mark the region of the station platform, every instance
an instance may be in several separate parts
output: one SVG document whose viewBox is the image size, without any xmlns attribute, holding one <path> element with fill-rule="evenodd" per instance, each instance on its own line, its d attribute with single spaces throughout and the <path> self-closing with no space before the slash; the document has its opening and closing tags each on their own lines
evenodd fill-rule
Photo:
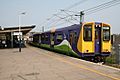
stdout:
<svg viewBox="0 0 120 80">
<path fill-rule="evenodd" d="M 0 49 L 0 80 L 120 80 L 120 69 L 115 68 L 107 66 L 94 63 L 90 62 L 89 62 L 75 58 L 63 55 L 53 52 L 48 51 L 38 48 L 30 46 L 25 47 L 27 48 L 22 48 L 22 50 L 21 52 L 17 51 L 19 50 L 18 48 L 8 49 Z"/>
</svg>

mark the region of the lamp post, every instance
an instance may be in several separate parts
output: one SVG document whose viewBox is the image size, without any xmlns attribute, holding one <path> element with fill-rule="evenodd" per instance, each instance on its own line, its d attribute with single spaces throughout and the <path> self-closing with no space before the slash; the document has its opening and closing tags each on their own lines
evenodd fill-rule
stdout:
<svg viewBox="0 0 120 80">
<path fill-rule="evenodd" d="M 19 24 L 19 52 L 21 52 L 21 41 L 22 37 L 21 28 L 21 16 L 27 14 L 24 12 L 22 13 L 20 13 L 18 17 L 19 19 L 18 18 Z"/>
</svg>

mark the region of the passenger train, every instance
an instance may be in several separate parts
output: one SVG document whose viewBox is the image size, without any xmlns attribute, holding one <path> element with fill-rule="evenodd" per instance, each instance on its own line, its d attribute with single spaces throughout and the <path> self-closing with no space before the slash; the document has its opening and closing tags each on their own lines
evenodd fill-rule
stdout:
<svg viewBox="0 0 120 80">
<path fill-rule="evenodd" d="M 58 29 L 53 29 L 49 31 L 38 34 L 34 34 L 33 37 L 33 43 L 37 45 L 38 46 L 42 47 L 55 51 L 59 51 L 61 53 L 65 52 L 64 53 L 64 54 L 77 57 L 81 57 L 80 58 L 92 61 L 99 62 L 103 61 L 106 57 L 110 55 L 111 51 L 111 26 L 109 24 L 101 22 L 85 22 L 87 23 L 80 24 L 76 24 L 66 27 Z"/>
</svg>

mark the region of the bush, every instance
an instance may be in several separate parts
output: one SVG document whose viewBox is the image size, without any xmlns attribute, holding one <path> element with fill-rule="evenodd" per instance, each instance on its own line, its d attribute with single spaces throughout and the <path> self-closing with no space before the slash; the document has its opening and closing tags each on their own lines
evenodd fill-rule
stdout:
<svg viewBox="0 0 120 80">
<path fill-rule="evenodd" d="M 115 54 L 111 54 L 110 56 L 106 58 L 105 62 L 108 64 L 115 64 L 116 60 L 115 62 Z"/>
</svg>

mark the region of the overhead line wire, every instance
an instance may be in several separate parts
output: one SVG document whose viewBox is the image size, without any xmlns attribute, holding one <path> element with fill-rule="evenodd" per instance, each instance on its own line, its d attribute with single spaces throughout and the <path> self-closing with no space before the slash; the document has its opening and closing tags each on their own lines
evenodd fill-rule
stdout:
<svg viewBox="0 0 120 80">
<path fill-rule="evenodd" d="M 104 3 L 104 5 L 102 4 L 102 5 L 99 5 L 99 7 L 94 7 L 86 10 L 84 10 L 85 13 L 86 15 L 89 15 L 90 13 L 94 13 L 105 9 L 104 9 L 109 8 L 111 7 L 120 4 L 120 0 L 119 1 L 113 3 L 113 2 L 108 2 L 108 3 L 106 3 L 106 4 Z M 117 2 L 119 2 L 118 4 Z M 114 0 L 113 1 L 114 1 Z M 103 5 L 103 6 L 102 5 Z"/>
<path fill-rule="evenodd" d="M 80 4 L 84 3 L 85 2 L 89 0 L 82 0 L 72 5 L 65 9 L 67 9 L 68 10 L 74 7 L 79 5 Z M 52 17 L 48 18 L 46 21 L 46 23 L 53 19 L 55 16 L 56 15 L 52 15 Z M 61 11 L 55 14 L 57 14 L 58 15 L 62 13 Z M 63 19 L 67 18 L 68 17 L 64 17 Z M 46 24 L 45 23 L 44 21 L 43 24 L 40 25 Z M 70 16 L 69 14 L 68 18 Z"/>
<path fill-rule="evenodd" d="M 72 5 L 67 8 L 64 9 L 67 10 L 68 10 L 74 7 L 79 5 L 80 4 L 84 3 L 85 2 L 89 0 L 82 0 Z"/>
<path fill-rule="evenodd" d="M 90 10 L 102 7 L 104 6 L 102 5 L 107 6 L 105 5 L 109 6 L 108 5 L 113 3 L 114 2 L 119 2 L 120 0 L 114 0 L 107 2 L 94 7 L 84 10 L 85 11 L 90 11 Z"/>
</svg>

